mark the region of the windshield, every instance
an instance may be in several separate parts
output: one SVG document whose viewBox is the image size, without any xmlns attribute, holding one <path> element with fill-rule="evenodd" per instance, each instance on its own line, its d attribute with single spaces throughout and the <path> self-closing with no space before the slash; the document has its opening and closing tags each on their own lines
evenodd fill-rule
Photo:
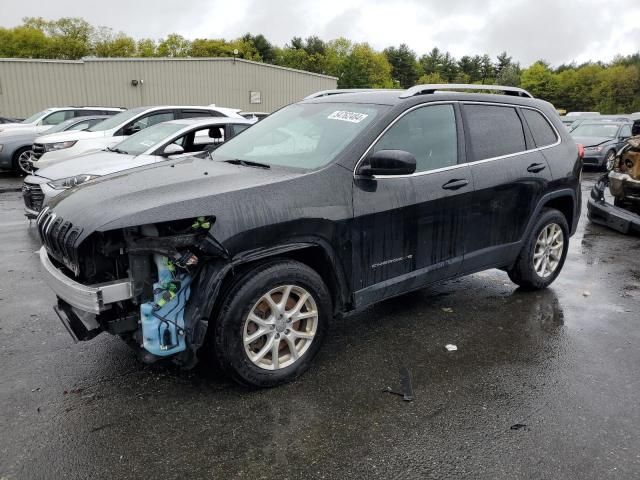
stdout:
<svg viewBox="0 0 640 480">
<path fill-rule="evenodd" d="M 60 123 L 46 130 L 46 134 L 56 133 L 66 131 L 72 126 L 78 123 L 79 119 L 77 118 L 73 118 Z"/>
<path fill-rule="evenodd" d="M 123 123 L 131 119 L 140 113 L 146 110 L 145 108 L 133 108 L 113 116 L 104 121 L 99 123 L 88 129 L 90 131 L 95 131 L 93 132 L 110 130 L 119 126 Z"/>
<path fill-rule="evenodd" d="M 368 104 L 326 103 L 317 104 L 296 104 L 288 106 L 266 118 L 245 131 L 241 135 L 220 146 L 212 155 L 213 159 L 227 160 L 231 159 L 307 169 L 319 168 L 329 163 L 361 132 L 379 115 L 389 107 Z"/>
<path fill-rule="evenodd" d="M 574 129 L 571 133 L 573 136 L 580 137 L 607 137 L 611 138 L 615 137 L 618 130 L 619 126 L 618 124 L 601 124 L 603 123 L 595 124 L 587 124 L 583 123 Z"/>
<path fill-rule="evenodd" d="M 158 144 L 167 140 L 174 134 L 185 127 L 185 125 L 166 123 L 161 123 L 147 128 L 137 133 L 132 135 L 125 140 L 115 146 L 115 150 L 121 153 L 133 155 L 139 155 Z"/>
<path fill-rule="evenodd" d="M 52 110 L 45 110 L 37 113 L 25 119 L 21 122 L 19 123 L 28 124 L 35 123 L 37 120 L 45 114 L 51 111 Z"/>
</svg>

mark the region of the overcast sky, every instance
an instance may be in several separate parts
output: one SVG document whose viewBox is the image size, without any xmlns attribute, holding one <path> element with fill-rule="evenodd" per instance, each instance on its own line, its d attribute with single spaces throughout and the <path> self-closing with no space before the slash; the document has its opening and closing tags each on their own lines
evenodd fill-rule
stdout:
<svg viewBox="0 0 640 480">
<path fill-rule="evenodd" d="M 335 0 L 160 0 L 0 0 L 0 26 L 9 27 L 19 25 L 24 16 L 40 16 L 51 19 L 67 16 L 81 16 L 94 25 L 104 25 L 138 38 L 147 37 L 158 39 L 173 31 L 186 37 L 235 38 L 247 32 L 262 33 L 272 42 L 282 46 L 293 36 L 317 35 L 326 40 L 343 36 L 356 41 L 367 41 L 376 49 L 405 42 L 420 55 L 436 46 L 459 57 L 465 54 L 488 53 L 494 56 L 504 50 L 525 66 L 541 58 L 555 65 L 570 61 L 610 60 L 617 54 L 630 54 L 640 50 L 640 0 Z"/>
</svg>

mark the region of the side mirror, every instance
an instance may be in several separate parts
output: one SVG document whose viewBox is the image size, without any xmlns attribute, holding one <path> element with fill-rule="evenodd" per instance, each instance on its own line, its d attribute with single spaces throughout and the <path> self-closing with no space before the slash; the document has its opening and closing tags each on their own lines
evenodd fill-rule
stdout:
<svg viewBox="0 0 640 480">
<path fill-rule="evenodd" d="M 163 151 L 162 156 L 167 156 L 184 153 L 184 148 L 181 146 L 174 143 L 171 143 L 165 147 Z"/>
<path fill-rule="evenodd" d="M 381 150 L 376 152 L 368 158 L 364 165 L 360 167 L 358 174 L 367 176 L 380 175 L 406 175 L 414 173 L 416 169 L 416 159 L 414 155 L 406 151 L 400 150 Z"/>
<path fill-rule="evenodd" d="M 128 136 L 136 133 L 140 131 L 141 129 L 139 126 L 131 125 L 125 128 L 124 127 L 123 134 L 124 136 Z"/>
</svg>

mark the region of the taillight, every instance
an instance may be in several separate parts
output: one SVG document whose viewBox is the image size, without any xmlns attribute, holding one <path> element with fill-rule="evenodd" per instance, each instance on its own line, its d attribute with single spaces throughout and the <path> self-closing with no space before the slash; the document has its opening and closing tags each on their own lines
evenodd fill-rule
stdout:
<svg viewBox="0 0 640 480">
<path fill-rule="evenodd" d="M 578 152 L 579 157 L 582 159 L 584 158 L 585 152 L 584 146 L 581 144 L 577 144 Z"/>
</svg>

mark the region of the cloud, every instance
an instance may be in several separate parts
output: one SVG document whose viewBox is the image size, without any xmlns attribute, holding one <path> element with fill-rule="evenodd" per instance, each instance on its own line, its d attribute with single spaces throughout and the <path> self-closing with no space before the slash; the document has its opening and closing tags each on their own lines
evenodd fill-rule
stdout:
<svg viewBox="0 0 640 480">
<path fill-rule="evenodd" d="M 114 0 L 101 4 L 71 0 L 44 2 L 40 0 L 3 0 L 2 26 L 15 26 L 26 16 L 42 16 L 49 19 L 65 16 L 81 16 L 94 25 L 105 25 L 138 38 L 144 37 L 159 38 L 175 31 L 189 38 L 206 37 L 236 38 L 248 32 L 263 34 L 275 44 L 284 45 L 294 36 L 306 37 L 315 34 L 326 40 L 343 36 L 355 41 L 367 41 L 376 49 L 405 42 L 420 55 L 436 46 L 457 56 L 488 53 L 493 56 L 505 50 L 525 66 L 542 57 L 554 65 L 571 61 L 610 60 L 617 54 L 630 54 L 640 49 L 640 2 L 633 0 L 487 0 L 480 2 L 460 0 L 325 0 L 321 2 L 308 0 L 183 0 L 178 4 L 173 0 Z"/>
</svg>

